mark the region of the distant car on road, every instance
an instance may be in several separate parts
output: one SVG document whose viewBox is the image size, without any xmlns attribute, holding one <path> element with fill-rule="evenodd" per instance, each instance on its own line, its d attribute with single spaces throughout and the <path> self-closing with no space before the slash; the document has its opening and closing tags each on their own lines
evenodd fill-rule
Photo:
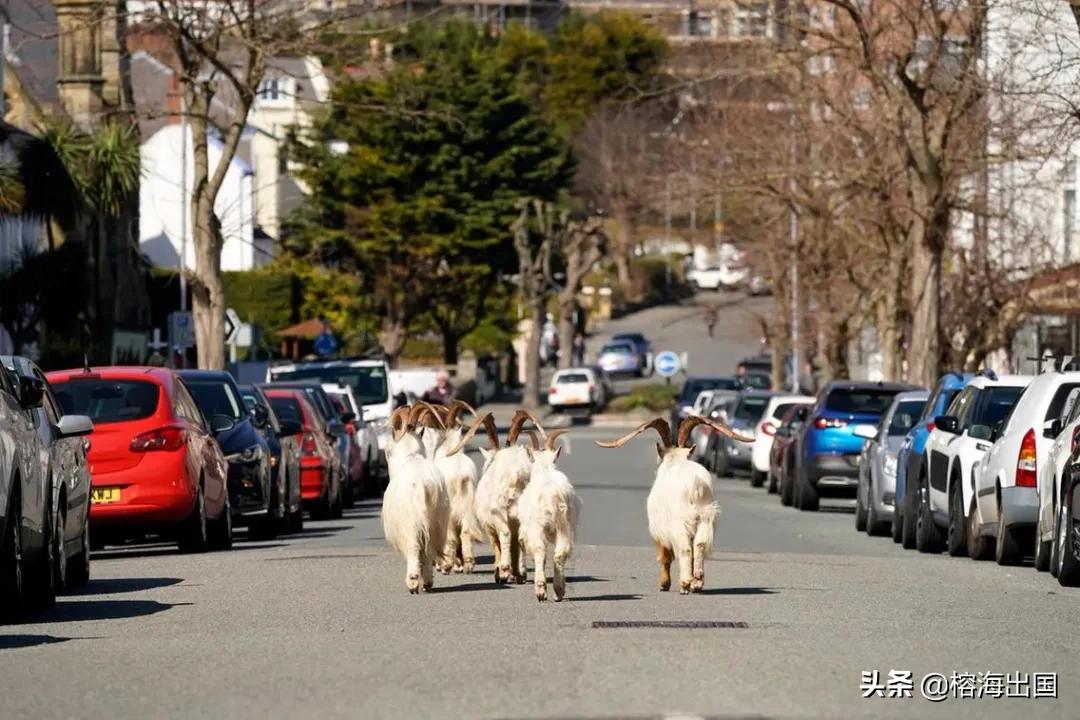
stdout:
<svg viewBox="0 0 1080 720">
<path fill-rule="evenodd" d="M 856 426 L 855 433 L 866 440 L 859 462 L 859 484 L 856 496 L 855 526 L 857 531 L 864 531 L 869 535 L 881 535 L 887 532 L 894 511 L 897 453 L 907 434 L 918 421 L 929 397 L 927 390 L 898 393 L 877 426 L 867 425 Z"/>
<path fill-rule="evenodd" d="M 320 520 L 338 516 L 341 508 L 340 468 L 341 460 L 334 441 L 327 430 L 325 420 L 312 403 L 308 394 L 301 389 L 277 386 L 272 384 L 263 388 L 276 414 L 283 420 L 289 420 L 299 423 L 302 428 L 300 470 L 302 503 L 313 519 Z"/>
<path fill-rule="evenodd" d="M 646 374 L 651 374 L 652 370 L 652 356 L 653 356 L 651 343 L 641 332 L 624 332 L 612 335 L 609 342 L 630 342 L 634 347 Z"/>
<path fill-rule="evenodd" d="M 675 428 L 682 420 L 693 412 L 696 400 L 701 392 L 707 390 L 731 390 L 736 391 L 740 389 L 740 384 L 734 376 L 708 377 L 695 376 L 686 378 L 672 412 L 671 423 Z"/>
<path fill-rule="evenodd" d="M 854 497 L 858 486 L 859 462 L 863 447 L 863 439 L 854 433 L 854 428 L 861 424 L 876 425 L 898 393 L 920 389 L 912 385 L 877 382 L 857 382 L 841 380 L 829 383 L 821 392 L 808 422 L 803 425 L 798 434 L 793 502 L 799 510 L 817 510 L 821 496 Z"/>
<path fill-rule="evenodd" d="M 597 358 L 597 364 L 607 372 L 613 375 L 633 375 L 641 378 L 646 372 L 646 366 L 645 362 L 633 343 L 627 340 L 609 341 L 602 346 Z"/>
<path fill-rule="evenodd" d="M 303 525 L 303 512 L 300 494 L 300 435 L 302 428 L 298 422 L 280 420 L 274 412 L 269 400 L 259 387 L 252 385 L 240 385 L 240 391 L 256 427 L 264 433 L 271 453 L 271 465 L 272 485 L 275 494 L 272 500 L 272 507 L 277 507 L 281 532 L 301 532 Z"/>
<path fill-rule="evenodd" d="M 744 390 L 739 395 L 727 424 L 741 435 L 755 438 L 747 443 L 716 433 L 710 433 L 707 454 L 712 457 L 712 470 L 719 476 L 725 476 L 735 472 L 750 472 L 752 468 L 752 457 L 759 424 L 774 394 L 768 391 L 754 390 Z"/>
<path fill-rule="evenodd" d="M 204 552 L 210 548 L 227 549 L 232 545 L 232 520 L 227 486 L 228 466 L 214 434 L 233 426 L 223 418 L 208 423 L 192 395 L 175 372 L 166 368 L 109 367 L 52 372 L 47 375 L 63 412 L 88 415 L 94 423 L 88 455 L 92 476 L 90 519 L 92 543 L 97 546 L 151 534 L 174 538 L 182 552 Z"/>
<path fill-rule="evenodd" d="M 706 290 L 733 289 L 747 280 L 748 270 L 744 267 L 740 267 L 726 263 L 702 269 L 692 269 L 687 274 L 687 280 L 700 290 Z"/>
<path fill-rule="evenodd" d="M 343 412 L 342 419 L 350 429 L 355 439 L 357 456 L 364 467 L 349 470 L 359 478 L 355 482 L 360 497 L 373 490 L 373 481 L 377 474 L 379 449 L 378 444 L 378 436 L 371 424 L 366 421 L 362 406 L 358 403 L 350 386 L 337 383 L 324 383 L 323 388 L 331 398 L 340 404 L 339 410 Z"/>
<path fill-rule="evenodd" d="M 754 274 L 749 278 L 747 285 L 748 293 L 752 296 L 761 296 L 772 295 L 772 288 L 763 276 Z"/>
<path fill-rule="evenodd" d="M 794 456 L 795 440 L 798 431 L 807 418 L 813 404 L 794 404 L 780 417 L 775 439 L 770 450 L 768 488 L 769 494 L 780 493 L 782 505 L 788 506 L 792 504 L 792 481 L 791 474 L 796 462 Z"/>
<path fill-rule="evenodd" d="M 769 464 L 770 452 L 776 436 L 776 431 L 780 424 L 780 418 L 784 416 L 789 409 L 795 405 L 812 404 L 816 399 L 811 396 L 788 394 L 776 394 L 769 399 L 764 412 L 757 423 L 751 455 L 751 485 L 756 488 L 763 485 L 769 473 Z"/>
<path fill-rule="evenodd" d="M 604 387 L 591 368 L 583 367 L 560 370 L 553 375 L 548 392 L 548 404 L 554 410 L 563 412 L 582 411 L 586 414 L 602 409 L 608 401 Z"/>
</svg>

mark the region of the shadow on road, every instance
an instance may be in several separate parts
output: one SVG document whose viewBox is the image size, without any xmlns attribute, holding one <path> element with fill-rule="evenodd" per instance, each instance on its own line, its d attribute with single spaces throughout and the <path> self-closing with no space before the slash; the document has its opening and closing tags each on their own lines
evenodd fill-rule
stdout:
<svg viewBox="0 0 1080 720">
<path fill-rule="evenodd" d="M 112 549 L 93 552 L 91 556 L 93 560 L 100 560 L 159 557 L 174 555 L 180 557 L 186 556 L 179 552 L 175 545 L 152 547 L 141 546 L 119 547 Z M 238 536 L 237 541 L 244 544 L 234 544 L 230 550 L 225 552 L 238 552 L 269 549 L 286 546 L 286 543 L 279 542 L 267 543 L 250 542 Z"/>
<path fill-rule="evenodd" d="M 778 590 L 770 588 L 756 587 L 730 587 L 722 588 L 706 588 L 702 590 L 700 594 L 709 595 L 729 595 L 733 596 L 746 595 L 765 595 L 778 594 Z"/>
<path fill-rule="evenodd" d="M 150 600 L 89 600 L 60 598 L 54 609 L 30 614 L 19 620 L 17 624 L 39 624 L 57 622 L 73 622 L 133 618 L 153 615 L 178 606 L 192 605 L 195 603 L 166 603 Z"/>
<path fill-rule="evenodd" d="M 491 582 L 485 582 L 479 583 L 450 586 L 441 586 L 437 584 L 430 592 L 433 594 L 480 591 L 499 590 L 505 590 L 510 586 L 498 584 Z"/>
<path fill-rule="evenodd" d="M 263 558 L 263 561 L 274 562 L 302 560 L 309 561 L 315 560 L 322 561 L 329 560 L 346 559 L 365 558 L 374 557 L 374 554 L 335 554 L 331 555 L 322 554 L 318 555 L 305 555 L 281 557 L 273 557 Z"/>
<path fill-rule="evenodd" d="M 115 594 L 135 592 L 175 585 L 183 582 L 183 578 L 167 577 L 144 577 L 142 578 L 92 578 L 87 585 L 71 593 L 74 596 Z"/>
<path fill-rule="evenodd" d="M 55 644 L 66 642 L 73 638 L 59 637 L 47 635 L 15 634 L 13 635 L 0 635 L 0 650 L 6 650 L 33 647 L 44 645 Z"/>
<path fill-rule="evenodd" d="M 596 577 L 588 575 L 578 575 L 576 576 L 567 576 L 566 581 L 572 583 L 595 582 L 610 582 L 609 578 Z"/>
<path fill-rule="evenodd" d="M 599 594 L 601 595 L 581 596 L 572 596 L 567 598 L 572 602 L 603 602 L 626 601 L 640 600 L 643 596 L 639 594 Z"/>
</svg>

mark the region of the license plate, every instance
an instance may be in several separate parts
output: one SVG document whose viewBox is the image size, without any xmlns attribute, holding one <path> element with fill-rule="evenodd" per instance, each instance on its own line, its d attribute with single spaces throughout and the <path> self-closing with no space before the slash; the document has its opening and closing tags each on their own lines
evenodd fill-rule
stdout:
<svg viewBox="0 0 1080 720">
<path fill-rule="evenodd" d="M 571 395 L 566 398 L 566 404 L 582 404 L 587 403 L 585 399 L 579 396 Z"/>
<path fill-rule="evenodd" d="M 114 487 L 106 487 L 102 488 L 91 488 L 91 501 L 95 504 L 105 504 L 119 502 L 121 498 L 121 493 L 120 488 Z"/>
</svg>

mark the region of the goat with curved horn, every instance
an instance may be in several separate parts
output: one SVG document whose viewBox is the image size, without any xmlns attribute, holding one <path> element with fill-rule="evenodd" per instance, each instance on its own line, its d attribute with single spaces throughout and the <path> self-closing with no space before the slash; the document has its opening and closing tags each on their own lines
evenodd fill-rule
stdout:
<svg viewBox="0 0 1080 720">
<path fill-rule="evenodd" d="M 527 429 L 522 432 L 529 437 L 531 442 L 531 446 L 532 450 L 536 451 L 541 449 L 542 447 L 540 439 L 536 431 L 532 429 Z"/>
<path fill-rule="evenodd" d="M 600 447 L 609 449 L 621 447 L 638 435 L 651 428 L 657 431 L 660 436 L 665 449 L 671 447 L 671 431 L 669 423 L 665 420 L 661 418 L 656 418 L 641 425 L 633 431 L 624 436 L 613 441 L 604 442 L 596 440 L 596 444 Z"/>
<path fill-rule="evenodd" d="M 450 406 L 446 422 L 448 428 L 457 426 L 459 422 L 459 415 L 464 411 L 469 412 L 474 418 L 479 416 L 476 409 L 463 400 L 455 399 Z"/>
<path fill-rule="evenodd" d="M 557 429 L 550 432 L 544 440 L 544 447 L 545 449 L 554 451 L 556 449 L 555 442 L 560 436 L 569 432 L 569 429 Z"/>
<path fill-rule="evenodd" d="M 507 444 L 515 444 L 525 422 L 531 422 L 536 428 L 540 435 L 541 440 L 545 439 L 547 434 L 538 419 L 530 412 L 520 408 L 515 414 L 512 420 L 508 433 Z"/>
<path fill-rule="evenodd" d="M 497 428 L 494 421 L 493 415 L 489 412 L 479 418 L 473 423 L 455 446 L 447 451 L 447 455 L 453 455 L 461 451 L 475 435 L 479 428 L 483 427 L 488 435 L 491 447 L 491 451 L 498 451 L 500 447 Z"/>
<path fill-rule="evenodd" d="M 572 552 L 577 520 L 580 513 L 580 501 L 566 474 L 555 465 L 562 449 L 554 447 L 558 438 L 569 430 L 559 429 L 544 436 L 544 448 L 531 451 L 531 478 L 518 502 L 518 515 L 520 519 L 520 536 L 524 549 L 533 557 L 535 594 L 539 601 L 547 600 L 546 565 L 549 548 L 553 551 L 555 601 L 563 600 L 566 590 L 566 565 Z"/>
</svg>

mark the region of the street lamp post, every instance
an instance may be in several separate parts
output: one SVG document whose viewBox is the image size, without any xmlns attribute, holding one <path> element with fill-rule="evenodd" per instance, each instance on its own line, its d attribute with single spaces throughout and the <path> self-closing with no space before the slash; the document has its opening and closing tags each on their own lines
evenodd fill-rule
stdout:
<svg viewBox="0 0 1080 720">
<path fill-rule="evenodd" d="M 799 295 L 799 282 L 797 257 L 798 253 L 798 217 L 793 200 L 794 194 L 794 169 L 797 157 L 794 127 L 794 113 L 790 113 L 789 118 L 789 146 L 790 150 L 788 182 L 789 194 L 789 222 L 791 293 L 791 325 L 792 369 L 791 388 L 793 392 L 798 392 L 799 388 L 800 361 L 799 338 L 799 315 L 798 311 Z"/>
</svg>

